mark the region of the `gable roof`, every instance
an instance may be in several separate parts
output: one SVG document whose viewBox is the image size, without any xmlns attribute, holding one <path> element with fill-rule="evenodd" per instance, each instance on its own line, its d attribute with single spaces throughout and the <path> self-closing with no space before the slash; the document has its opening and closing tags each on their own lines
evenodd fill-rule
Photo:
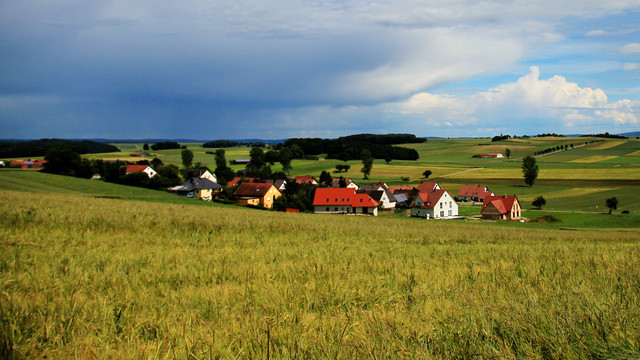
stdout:
<svg viewBox="0 0 640 360">
<path fill-rule="evenodd" d="M 317 182 L 313 176 L 295 176 L 294 179 L 295 182 L 299 184 L 310 183 L 315 185 Z"/>
<path fill-rule="evenodd" d="M 127 165 L 126 168 L 126 173 L 138 173 L 142 172 L 148 168 L 150 167 L 147 165 Z"/>
<path fill-rule="evenodd" d="M 515 202 L 519 202 L 515 195 L 509 196 L 504 195 L 502 196 L 488 196 L 484 201 L 481 210 L 481 214 L 489 204 L 493 205 L 500 213 L 500 214 L 504 214 L 508 212 L 512 209 Z"/>
<path fill-rule="evenodd" d="M 228 182 L 227 181 L 227 186 L 234 187 L 232 186 L 237 186 L 240 181 L 251 182 L 253 182 L 258 179 L 256 178 L 237 177 L 236 177 Z"/>
<path fill-rule="evenodd" d="M 222 186 L 206 178 L 193 177 L 189 180 L 185 181 L 181 186 L 184 190 L 189 191 L 196 189 L 202 190 L 207 189 L 215 189 L 222 188 Z"/>
<path fill-rule="evenodd" d="M 443 189 L 438 189 L 431 192 L 420 192 L 417 197 L 413 201 L 409 207 L 417 207 L 416 203 L 416 199 L 419 197 L 423 204 L 420 208 L 431 209 L 435 208 L 435 207 L 438 202 L 447 191 Z"/>
<path fill-rule="evenodd" d="M 353 188 L 317 188 L 315 192 L 313 203 L 314 206 L 336 205 L 341 206 L 345 205 L 355 207 L 377 207 L 379 203 L 366 194 L 357 194 Z"/>
<path fill-rule="evenodd" d="M 424 181 L 420 183 L 417 188 L 419 192 L 431 192 L 431 191 L 440 189 L 439 184 L 438 186 L 437 182 L 424 182 Z"/>
<path fill-rule="evenodd" d="M 271 188 L 276 188 L 272 184 L 264 183 L 245 183 L 240 184 L 233 194 L 234 196 L 247 197 L 263 197 L 268 194 L 268 193 Z"/>
<path fill-rule="evenodd" d="M 411 191 L 415 189 L 413 186 L 407 185 L 396 185 L 389 187 L 389 189 L 392 193 L 401 192 L 399 191 L 406 192 Z"/>
<path fill-rule="evenodd" d="M 460 197 L 462 196 L 467 197 L 479 197 L 481 198 L 493 194 L 486 186 L 480 185 L 463 185 L 459 191 L 457 196 Z"/>
</svg>

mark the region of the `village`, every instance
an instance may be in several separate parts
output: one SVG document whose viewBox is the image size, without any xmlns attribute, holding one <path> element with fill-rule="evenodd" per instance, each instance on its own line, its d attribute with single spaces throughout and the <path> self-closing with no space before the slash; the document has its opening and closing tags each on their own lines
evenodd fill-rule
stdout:
<svg viewBox="0 0 640 360">
<path fill-rule="evenodd" d="M 484 185 L 464 185 L 455 197 L 448 191 L 441 188 L 437 182 L 422 181 L 418 186 L 402 185 L 389 186 L 385 183 L 381 182 L 360 186 L 350 179 L 332 179 L 331 184 L 321 184 L 312 176 L 296 176 L 288 180 L 263 180 L 255 178 L 237 177 L 226 184 L 233 189 L 234 204 L 239 206 L 256 207 L 267 209 L 272 209 L 277 199 L 281 197 L 290 182 L 300 185 L 310 185 L 316 187 L 313 199 L 313 211 L 317 214 L 334 214 L 378 216 L 379 211 L 399 213 L 406 213 L 412 217 L 428 219 L 465 219 L 458 214 L 458 202 L 469 202 L 481 205 L 481 218 L 491 220 L 521 220 L 521 208 L 517 196 L 497 196 Z M 176 194 L 206 201 L 212 201 L 219 195 L 224 187 L 218 183 L 215 175 L 205 169 L 198 177 L 193 177 L 182 184 L 168 189 Z M 151 178 L 154 171 L 149 167 L 140 166 L 134 169 L 129 166 L 128 171 L 137 171 L 147 173 Z M 287 212 L 298 212 L 298 209 L 286 208 Z"/>
</svg>

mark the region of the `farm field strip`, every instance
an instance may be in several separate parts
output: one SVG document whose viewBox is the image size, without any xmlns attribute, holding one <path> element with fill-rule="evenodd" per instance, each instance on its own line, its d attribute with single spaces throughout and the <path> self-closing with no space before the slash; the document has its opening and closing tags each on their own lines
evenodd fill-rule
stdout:
<svg viewBox="0 0 640 360">
<path fill-rule="evenodd" d="M 595 156 L 591 156 L 574 160 L 569 161 L 569 162 L 574 163 L 592 163 L 609 160 L 614 159 L 619 157 L 617 156 L 596 155 Z"/>
</svg>

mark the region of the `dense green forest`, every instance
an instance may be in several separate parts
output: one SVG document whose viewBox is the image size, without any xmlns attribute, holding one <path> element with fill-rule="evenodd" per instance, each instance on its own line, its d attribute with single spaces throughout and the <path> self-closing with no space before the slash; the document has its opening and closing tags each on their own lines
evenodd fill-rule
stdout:
<svg viewBox="0 0 640 360">
<path fill-rule="evenodd" d="M 0 157 L 30 157 L 43 156 L 52 148 L 65 148 L 79 154 L 100 153 L 117 152 L 121 151 L 116 147 L 109 144 L 87 140 L 77 141 L 61 139 L 39 139 L 41 140 L 18 141 L 4 140 L 0 142 Z"/>
<path fill-rule="evenodd" d="M 412 149 L 395 146 L 395 144 L 414 143 L 421 143 L 427 140 L 411 134 L 390 134 L 384 135 L 364 134 L 360 134 L 332 139 L 308 138 L 296 138 L 288 139 L 283 146 L 291 146 L 296 145 L 301 148 L 305 155 L 316 155 L 326 153 L 328 158 L 344 160 L 352 160 L 361 159 L 363 149 L 368 149 L 373 157 L 378 159 L 397 160 L 417 160 L 419 156 L 416 150 Z"/>
</svg>

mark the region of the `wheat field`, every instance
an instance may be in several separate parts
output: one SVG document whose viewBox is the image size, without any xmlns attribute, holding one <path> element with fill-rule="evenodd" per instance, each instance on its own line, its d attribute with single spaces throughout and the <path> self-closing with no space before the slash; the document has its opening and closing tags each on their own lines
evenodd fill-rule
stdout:
<svg viewBox="0 0 640 360">
<path fill-rule="evenodd" d="M 1 295 L 0 358 L 159 359 L 355 359 L 359 358 L 452 359 L 462 358 L 531 359 L 636 358 L 640 356 L 640 236 L 636 229 L 598 231 L 526 230 L 457 222 L 279 213 L 223 207 L 202 207 L 47 194 L 0 191 L 0 253 Z"/>
</svg>

